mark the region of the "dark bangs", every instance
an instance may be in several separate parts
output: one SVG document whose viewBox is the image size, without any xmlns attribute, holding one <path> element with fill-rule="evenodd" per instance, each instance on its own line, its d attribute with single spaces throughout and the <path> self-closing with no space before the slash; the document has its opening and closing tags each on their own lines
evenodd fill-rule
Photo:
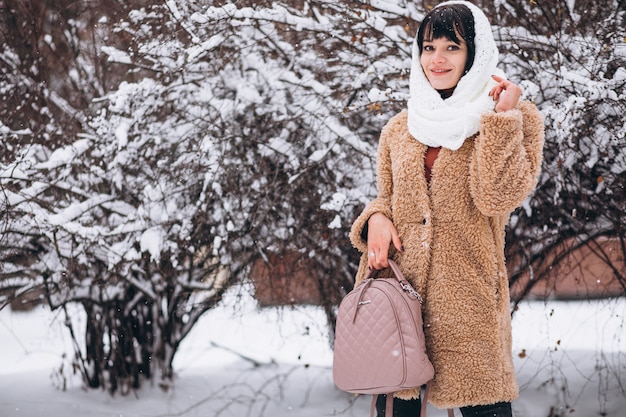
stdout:
<svg viewBox="0 0 626 417">
<path fill-rule="evenodd" d="M 461 44 L 461 39 L 467 44 L 468 50 L 468 57 L 465 69 L 465 73 L 470 69 L 473 63 L 475 52 L 475 29 L 473 16 L 471 10 L 466 6 L 462 4 L 452 4 L 434 8 L 426 15 L 419 28 L 417 36 L 417 40 L 420 54 L 422 53 L 423 45 L 424 41 L 430 42 L 435 39 L 446 38 L 457 44 Z"/>
</svg>

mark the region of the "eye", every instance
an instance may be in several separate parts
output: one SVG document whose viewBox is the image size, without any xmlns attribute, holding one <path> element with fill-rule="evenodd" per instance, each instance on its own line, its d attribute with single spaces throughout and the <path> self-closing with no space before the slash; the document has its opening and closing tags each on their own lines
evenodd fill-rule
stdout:
<svg viewBox="0 0 626 417">
<path fill-rule="evenodd" d="M 447 47 L 447 49 L 450 51 L 456 51 L 460 49 L 459 45 L 455 44 L 452 44 Z"/>
<path fill-rule="evenodd" d="M 424 51 L 433 51 L 434 49 L 435 48 L 431 45 L 424 45 L 423 48 Z"/>
</svg>

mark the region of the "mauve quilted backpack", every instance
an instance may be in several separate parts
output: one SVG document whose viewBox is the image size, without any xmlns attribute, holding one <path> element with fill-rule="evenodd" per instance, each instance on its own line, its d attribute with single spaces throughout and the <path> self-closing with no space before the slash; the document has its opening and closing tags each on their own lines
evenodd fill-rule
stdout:
<svg viewBox="0 0 626 417">
<path fill-rule="evenodd" d="M 390 278 L 377 278 L 374 269 L 363 282 L 344 297 L 339 307 L 336 325 L 333 367 L 333 376 L 336 386 L 343 391 L 362 394 L 375 394 L 370 415 L 374 415 L 374 406 L 377 394 L 389 394 L 386 409 L 386 416 L 392 417 L 393 392 L 420 387 L 432 379 L 434 375 L 434 370 L 426 352 L 421 309 L 421 297 L 404 277 L 396 263 L 389 259 L 389 264 L 395 276 Z M 422 417 L 424 417 L 427 399 L 422 397 Z"/>
</svg>

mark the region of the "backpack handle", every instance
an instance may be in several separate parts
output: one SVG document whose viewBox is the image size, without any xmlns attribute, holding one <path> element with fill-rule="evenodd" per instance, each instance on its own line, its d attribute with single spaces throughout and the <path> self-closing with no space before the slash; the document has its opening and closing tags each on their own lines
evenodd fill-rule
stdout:
<svg viewBox="0 0 626 417">
<path fill-rule="evenodd" d="M 389 259 L 388 262 L 390 267 L 403 290 L 413 297 L 419 300 L 420 304 L 423 304 L 423 299 L 419 293 L 413 287 L 404 276 L 399 267 L 393 260 Z M 370 280 L 376 279 L 376 276 L 380 270 L 372 269 L 367 276 L 365 280 Z"/>
</svg>

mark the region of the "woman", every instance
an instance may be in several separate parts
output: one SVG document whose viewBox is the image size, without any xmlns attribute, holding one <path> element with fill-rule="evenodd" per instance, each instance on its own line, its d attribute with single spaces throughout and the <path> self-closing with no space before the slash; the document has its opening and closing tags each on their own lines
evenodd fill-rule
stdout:
<svg viewBox="0 0 626 417">
<path fill-rule="evenodd" d="M 440 408 L 460 407 L 464 416 L 511 417 L 511 403 L 518 395 L 511 349 L 511 330 L 508 282 L 504 256 L 505 227 L 513 210 L 518 207 L 535 187 L 541 164 L 544 130 L 542 117 L 534 105 L 521 99 L 521 88 L 505 79 L 496 67 L 498 53 L 487 17 L 476 7 L 465 1 L 450 1 L 437 6 L 423 19 L 414 45 L 408 109 L 392 118 L 381 132 L 377 164 L 378 197 L 369 203 L 353 225 L 350 240 L 363 253 L 355 285 L 363 281 L 369 269 L 387 269 L 390 255 L 424 298 L 423 310 L 427 350 L 436 371 L 429 399 Z M 397 416 L 419 416 L 419 393 L 417 389 L 394 393 L 394 409 Z M 379 396 L 378 417 L 384 416 L 384 396 Z"/>
</svg>

